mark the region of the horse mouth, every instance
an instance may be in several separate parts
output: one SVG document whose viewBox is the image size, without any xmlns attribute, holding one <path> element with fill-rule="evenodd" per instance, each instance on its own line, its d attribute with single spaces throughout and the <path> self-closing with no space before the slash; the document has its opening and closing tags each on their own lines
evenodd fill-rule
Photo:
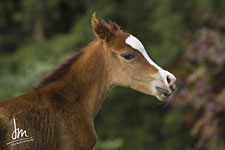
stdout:
<svg viewBox="0 0 225 150">
<path fill-rule="evenodd" d="M 156 90 L 162 94 L 167 97 L 169 97 L 171 94 L 168 90 L 164 89 L 165 88 L 156 87 Z"/>
</svg>

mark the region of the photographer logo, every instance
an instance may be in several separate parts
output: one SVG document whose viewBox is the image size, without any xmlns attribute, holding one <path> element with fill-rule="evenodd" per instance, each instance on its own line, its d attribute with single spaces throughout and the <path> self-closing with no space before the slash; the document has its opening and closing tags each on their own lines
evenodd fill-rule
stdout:
<svg viewBox="0 0 225 150">
<path fill-rule="evenodd" d="M 14 130 L 11 135 L 12 141 L 7 143 L 7 145 L 15 146 L 16 145 L 23 143 L 34 141 L 34 137 L 30 137 L 27 135 L 27 131 L 19 128 L 17 128 L 16 123 L 16 119 L 13 119 L 14 126 Z"/>
</svg>

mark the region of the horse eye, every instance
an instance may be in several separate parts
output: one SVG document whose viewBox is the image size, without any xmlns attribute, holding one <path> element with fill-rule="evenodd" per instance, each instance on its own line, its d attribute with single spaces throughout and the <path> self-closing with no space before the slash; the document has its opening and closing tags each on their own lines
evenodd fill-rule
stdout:
<svg viewBox="0 0 225 150">
<path fill-rule="evenodd" d="M 130 54 L 125 54 L 121 56 L 127 60 L 130 60 L 134 58 L 134 55 Z"/>
</svg>

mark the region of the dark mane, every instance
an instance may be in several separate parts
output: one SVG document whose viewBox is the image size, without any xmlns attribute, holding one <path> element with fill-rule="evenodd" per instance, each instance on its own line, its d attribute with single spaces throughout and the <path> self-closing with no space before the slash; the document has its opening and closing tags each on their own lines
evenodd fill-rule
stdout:
<svg viewBox="0 0 225 150">
<path fill-rule="evenodd" d="M 83 50 L 79 50 L 78 52 L 74 53 L 72 57 L 71 57 L 65 61 L 55 69 L 48 74 L 48 75 L 41 79 L 39 83 L 33 88 L 39 88 L 43 87 L 48 84 L 62 77 L 69 69 L 74 62 L 83 54 Z"/>
</svg>

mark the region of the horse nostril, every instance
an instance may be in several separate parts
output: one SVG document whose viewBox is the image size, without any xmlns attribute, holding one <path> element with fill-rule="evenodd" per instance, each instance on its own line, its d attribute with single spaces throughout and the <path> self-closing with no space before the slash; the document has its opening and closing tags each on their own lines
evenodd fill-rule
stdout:
<svg viewBox="0 0 225 150">
<path fill-rule="evenodd" d="M 175 90 L 176 84 L 175 86 L 175 81 L 168 76 L 167 75 L 167 80 L 170 90 L 173 91 Z"/>
<path fill-rule="evenodd" d="M 171 80 L 169 76 L 167 76 L 167 80 L 168 84 L 171 84 Z"/>
</svg>

